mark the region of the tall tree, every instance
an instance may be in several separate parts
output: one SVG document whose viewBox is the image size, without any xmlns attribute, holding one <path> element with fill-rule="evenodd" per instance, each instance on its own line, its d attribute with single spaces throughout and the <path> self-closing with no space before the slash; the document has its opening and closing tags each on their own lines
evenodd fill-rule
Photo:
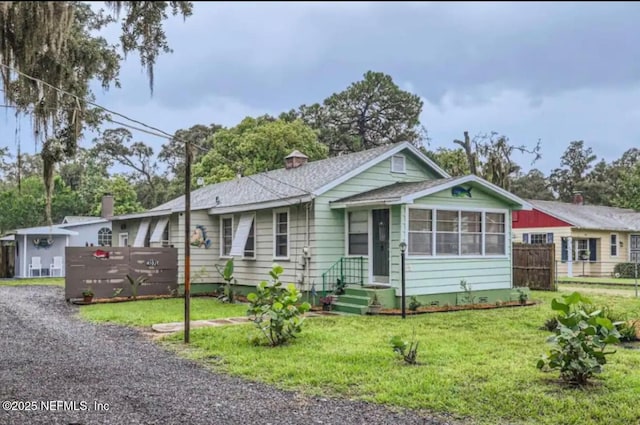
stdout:
<svg viewBox="0 0 640 425">
<path fill-rule="evenodd" d="M 636 163 L 634 166 L 621 173 L 619 187 L 615 194 L 613 202 L 614 205 L 624 208 L 630 208 L 640 212 L 640 163 Z"/>
<path fill-rule="evenodd" d="M 296 149 L 308 156 L 310 161 L 327 157 L 327 147 L 317 141 L 317 134 L 300 120 L 288 122 L 267 117 L 252 118 L 247 117 L 238 126 L 228 129 L 219 130 L 213 137 L 213 147 L 194 167 L 194 177 L 203 177 L 206 183 L 213 183 L 233 179 L 237 174 L 248 175 L 283 167 L 285 157 Z"/>
<path fill-rule="evenodd" d="M 114 215 L 119 215 L 144 211 L 143 207 L 137 199 L 137 195 L 133 187 L 125 176 L 120 175 L 112 176 L 109 180 L 104 181 L 100 191 L 97 192 L 94 201 L 94 205 L 93 215 L 97 216 L 101 215 L 101 200 L 103 195 L 107 193 L 111 194 L 114 199 Z"/>
<path fill-rule="evenodd" d="M 556 200 L 550 189 L 550 184 L 543 172 L 537 169 L 533 169 L 525 174 L 519 173 L 513 180 L 511 186 L 511 191 L 516 195 L 524 199 L 543 200 Z"/>
<path fill-rule="evenodd" d="M 73 156 L 85 125 L 97 126 L 104 113 L 88 106 L 94 97 L 89 84 L 97 79 L 105 90 L 112 84 L 119 86 L 118 77 L 121 58 L 118 47 L 97 34 L 109 24 L 118 21 L 119 14 L 124 10 L 120 47 L 125 56 L 130 52 L 137 51 L 149 77 L 149 84 L 153 87 L 154 66 L 159 53 L 170 51 L 162 26 L 168 17 L 167 8 L 173 15 L 182 14 L 185 18 L 191 14 L 192 2 L 106 2 L 109 12 L 94 10 L 88 3 L 76 2 L 0 2 L 0 73 L 5 103 L 16 106 L 18 113 L 31 113 L 36 142 L 43 139 L 43 169 L 46 194 L 51 195 L 56 163 L 67 157 Z M 49 213 L 51 202 L 49 198 L 46 206 Z"/>
<path fill-rule="evenodd" d="M 332 95 L 323 101 L 322 105 L 316 104 L 310 106 L 302 105 L 298 111 L 290 111 L 281 115 L 280 119 L 289 120 L 300 118 L 308 125 L 319 132 L 319 141 L 328 146 L 331 157 L 344 152 L 354 152 L 382 145 L 406 141 L 416 143 L 420 142 L 422 135 L 419 117 L 423 107 L 423 103 L 419 96 L 400 89 L 389 75 L 379 72 L 367 71 L 363 80 L 353 83 L 343 91 Z"/>
<path fill-rule="evenodd" d="M 513 157 L 515 153 L 527 154 L 533 156 L 532 165 L 541 157 L 539 140 L 533 148 L 522 145 L 515 145 L 510 142 L 509 138 L 496 132 L 488 134 L 479 134 L 473 138 L 469 137 L 469 132 L 464 131 L 464 140 L 454 140 L 455 144 L 460 145 L 467 159 L 468 169 L 470 173 L 477 175 L 506 190 L 510 190 L 512 181 L 521 168 L 515 161 Z"/>
<path fill-rule="evenodd" d="M 149 197 L 148 204 L 152 205 L 156 205 L 157 194 L 156 179 L 158 168 L 154 158 L 153 149 L 143 142 L 138 141 L 131 143 L 133 137 L 130 131 L 124 128 L 118 128 L 105 130 L 101 137 L 94 139 L 94 150 L 95 154 L 111 166 L 115 162 L 131 170 L 133 180 L 142 179 L 148 187 Z"/>
<path fill-rule="evenodd" d="M 193 147 L 192 152 L 193 163 L 197 163 L 213 146 L 213 135 L 223 127 L 216 124 L 210 124 L 209 126 L 203 125 L 196 125 L 189 128 L 176 131 L 173 139 L 163 145 L 158 155 L 158 159 L 168 165 L 164 177 L 168 182 L 164 185 L 166 198 L 164 199 L 172 199 L 184 193 L 185 163 L 185 150 L 184 143 L 188 141 Z"/>
<path fill-rule="evenodd" d="M 443 169 L 452 176 L 463 176 L 470 173 L 469 164 L 465 152 L 461 149 L 449 149 L 441 147 L 434 151 L 427 150 L 423 148 L 422 150 L 428 157 L 434 161 Z"/>
<path fill-rule="evenodd" d="M 576 191 L 582 192 L 585 202 L 590 202 L 597 198 L 589 188 L 587 177 L 592 167 L 592 163 L 598 158 L 590 147 L 585 147 L 583 140 L 578 141 L 572 141 L 561 157 L 560 167 L 553 170 L 550 175 L 550 180 L 551 186 L 561 201 L 567 202 L 571 202 Z"/>
</svg>

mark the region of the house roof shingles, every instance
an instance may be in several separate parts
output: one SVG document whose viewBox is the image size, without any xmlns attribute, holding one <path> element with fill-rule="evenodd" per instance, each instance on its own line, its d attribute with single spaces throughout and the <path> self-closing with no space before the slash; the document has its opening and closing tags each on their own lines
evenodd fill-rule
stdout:
<svg viewBox="0 0 640 425">
<path fill-rule="evenodd" d="M 578 228 L 626 231 L 640 231 L 640 213 L 632 210 L 612 207 L 589 205 L 577 205 L 563 202 L 551 201 L 528 200 L 536 209 L 565 221 Z"/>
<path fill-rule="evenodd" d="M 333 201 L 332 203 L 352 203 L 372 201 L 395 200 L 399 200 L 404 196 L 408 195 L 445 184 L 451 181 L 459 179 L 458 177 L 413 182 L 399 182 L 386 186 Z"/>
<path fill-rule="evenodd" d="M 288 169 L 283 168 L 210 185 L 191 192 L 191 210 L 197 210 L 218 207 L 230 207 L 306 196 L 390 150 L 396 148 L 399 144 L 395 144 L 307 163 L 300 167 Z M 150 211 L 171 210 L 175 212 L 184 210 L 184 196 L 177 198 L 150 210 Z"/>
</svg>

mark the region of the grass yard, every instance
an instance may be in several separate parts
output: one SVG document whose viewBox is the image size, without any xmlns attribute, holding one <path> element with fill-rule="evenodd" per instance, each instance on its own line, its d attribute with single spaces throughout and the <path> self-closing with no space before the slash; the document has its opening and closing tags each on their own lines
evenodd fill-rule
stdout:
<svg viewBox="0 0 640 425">
<path fill-rule="evenodd" d="M 592 387 L 585 389 L 568 388 L 561 383 L 557 372 L 543 373 L 534 367 L 540 355 L 548 351 L 546 340 L 551 333 L 538 329 L 552 314 L 549 301 L 559 293 L 532 292 L 533 298 L 545 301 L 538 306 L 419 315 L 406 318 L 374 316 L 360 317 L 348 316 L 307 319 L 302 335 L 293 344 L 279 348 L 255 347 L 248 342 L 248 333 L 254 331 L 253 325 L 192 329 L 190 348 L 183 348 L 181 332 L 163 339 L 174 349 L 186 356 L 204 361 L 214 369 L 310 394 L 364 399 L 373 402 L 450 414 L 469 419 L 470 423 L 497 424 L 637 424 L 640 417 L 640 350 L 618 348 L 618 353 L 611 356 L 603 374 L 597 376 Z M 420 343 L 418 366 L 406 365 L 394 355 L 388 343 L 390 337 L 398 334 L 409 340 L 414 330 Z M 640 300 L 623 297 L 590 295 L 593 301 L 640 318 Z"/>
<path fill-rule="evenodd" d="M 563 283 L 570 283 L 593 284 L 600 284 L 617 285 L 626 286 L 631 285 L 635 285 L 635 279 L 624 278 L 604 277 L 558 277 L 558 282 L 562 284 Z"/>
<path fill-rule="evenodd" d="M 108 322 L 134 326 L 150 326 L 154 324 L 172 322 L 179 322 L 184 321 L 184 298 L 173 298 L 169 299 L 143 300 L 115 303 L 93 304 L 80 307 L 80 315 L 85 319 L 95 322 Z M 197 320 L 246 316 L 247 306 L 243 304 L 224 304 L 214 298 L 206 297 L 193 297 L 191 301 L 191 320 Z"/>
<path fill-rule="evenodd" d="M 32 286 L 36 285 L 57 286 L 64 287 L 65 283 L 64 278 L 25 278 L 21 279 L 6 279 L 0 280 L 0 286 Z"/>
</svg>

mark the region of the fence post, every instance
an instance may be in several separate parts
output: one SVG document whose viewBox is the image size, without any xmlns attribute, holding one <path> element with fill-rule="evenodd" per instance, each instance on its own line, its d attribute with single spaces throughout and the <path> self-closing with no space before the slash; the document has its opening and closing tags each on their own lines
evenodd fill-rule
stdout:
<svg viewBox="0 0 640 425">
<path fill-rule="evenodd" d="M 638 295 L 638 263 L 636 259 L 635 267 L 634 267 L 635 285 L 635 296 L 637 299 Z"/>
</svg>

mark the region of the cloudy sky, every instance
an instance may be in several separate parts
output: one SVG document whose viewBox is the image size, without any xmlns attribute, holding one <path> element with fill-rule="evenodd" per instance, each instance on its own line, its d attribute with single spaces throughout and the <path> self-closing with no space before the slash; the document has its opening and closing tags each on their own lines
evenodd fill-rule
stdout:
<svg viewBox="0 0 640 425">
<path fill-rule="evenodd" d="M 233 3 L 195 3 L 193 16 L 185 20 L 171 19 L 165 28 L 174 53 L 160 58 L 156 68 L 155 91 L 151 97 L 145 73 L 134 55 L 123 66 L 121 77 L 122 88 L 98 93 L 98 103 L 170 132 L 197 124 L 217 123 L 233 127 L 246 115 L 276 114 L 303 104 L 318 102 L 361 78 L 368 69 L 390 74 L 398 85 L 421 96 L 425 105 L 420 119 L 431 137 L 430 148 L 455 146 L 451 142 L 466 130 L 473 134 L 495 131 L 506 135 L 516 144 L 532 145 L 541 139 L 543 158 L 535 165 L 546 173 L 559 165 L 559 157 L 571 140 L 584 140 L 601 159 L 612 160 L 640 142 L 640 3 L 350 3 Z M 15 117 L 0 110 L 0 145 L 15 147 Z M 22 143 L 32 154 L 35 148 L 28 131 L 29 121 L 22 121 Z M 137 138 L 159 147 L 164 141 L 138 133 Z"/>
</svg>

